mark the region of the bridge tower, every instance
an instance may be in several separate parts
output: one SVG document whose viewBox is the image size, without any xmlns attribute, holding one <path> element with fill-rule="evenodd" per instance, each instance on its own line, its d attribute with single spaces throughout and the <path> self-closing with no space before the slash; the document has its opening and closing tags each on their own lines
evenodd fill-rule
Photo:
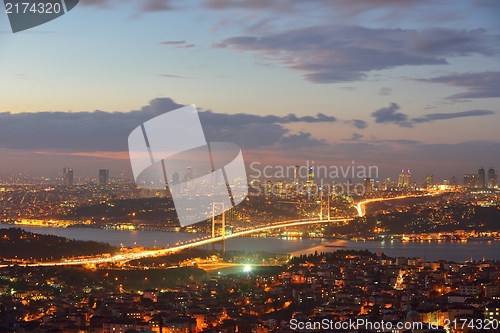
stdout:
<svg viewBox="0 0 500 333">
<path fill-rule="evenodd" d="M 220 234 L 222 238 L 222 242 L 221 240 L 222 246 L 222 253 L 225 253 L 226 250 L 225 245 L 225 235 L 226 231 L 225 222 L 225 216 L 224 203 L 222 202 L 213 202 L 212 205 L 212 238 L 216 238 L 216 224 L 221 224 Z M 220 220 L 216 220 L 216 216 L 215 211 L 216 206 L 220 206 L 222 213 L 220 216 L 221 218 Z M 215 250 L 215 243 L 212 243 L 212 250 Z"/>
<path fill-rule="evenodd" d="M 321 191 L 320 194 L 320 209 L 319 218 L 322 222 L 323 218 L 324 214 L 329 222 L 331 220 L 330 211 L 330 195 L 328 194 L 326 194 L 327 199 L 327 203 L 323 202 L 326 200 L 324 200 L 323 191 Z M 326 209 L 326 213 L 325 211 Z"/>
</svg>

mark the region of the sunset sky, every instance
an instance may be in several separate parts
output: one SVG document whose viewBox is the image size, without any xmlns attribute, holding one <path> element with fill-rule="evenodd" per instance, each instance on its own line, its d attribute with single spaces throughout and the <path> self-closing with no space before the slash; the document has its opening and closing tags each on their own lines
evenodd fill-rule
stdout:
<svg viewBox="0 0 500 333">
<path fill-rule="evenodd" d="M 460 182 L 464 172 L 476 172 L 480 166 L 500 168 L 500 2 L 495 0 L 458 1 L 424 0 L 145 0 L 128 1 L 107 0 L 81 0 L 77 7 L 62 17 L 33 29 L 13 34 L 4 10 L 0 11 L 0 173 L 33 173 L 60 174 L 64 166 L 75 168 L 75 176 L 109 167 L 111 176 L 131 173 L 127 149 L 128 134 L 147 119 L 185 105 L 197 104 L 208 141 L 228 141 L 241 145 L 246 162 L 280 165 L 301 165 L 312 160 L 318 165 L 377 165 L 380 179 L 390 176 L 394 181 L 401 168 L 410 168 L 415 181 L 423 181 L 426 174 L 433 173 L 437 182 L 456 174 Z"/>
</svg>

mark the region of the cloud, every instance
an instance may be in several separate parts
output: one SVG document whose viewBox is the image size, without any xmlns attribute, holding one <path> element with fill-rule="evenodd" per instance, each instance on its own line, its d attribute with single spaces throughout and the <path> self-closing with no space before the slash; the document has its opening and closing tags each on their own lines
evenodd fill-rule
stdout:
<svg viewBox="0 0 500 333">
<path fill-rule="evenodd" d="M 290 114 L 286 116 L 279 116 L 271 115 L 263 116 L 239 113 L 231 115 L 227 114 L 215 113 L 211 111 L 206 111 L 201 113 L 200 114 L 200 118 L 203 123 L 209 125 L 231 126 L 235 123 L 242 124 L 262 124 L 267 123 L 280 124 L 284 124 L 301 122 L 312 123 L 331 122 L 335 122 L 338 120 L 333 116 L 327 116 L 319 112 L 316 116 L 308 116 L 298 117 L 294 114 Z"/>
<path fill-rule="evenodd" d="M 168 78 L 190 78 L 188 77 L 176 75 L 166 74 L 160 74 L 157 76 Z"/>
<path fill-rule="evenodd" d="M 218 10 L 233 9 L 263 10 L 286 11 L 297 11 L 304 10 L 304 3 L 315 8 L 321 7 L 324 11 L 329 9 L 335 12 L 342 12 L 343 15 L 356 15 L 367 11 L 387 9 L 394 10 L 412 8 L 421 5 L 427 5 L 435 3 L 429 0 L 409 0 L 405 1 L 395 0 L 358 0 L 354 2 L 350 0 L 309 0 L 305 1 L 295 0 L 211 0 L 205 0 L 204 4 L 206 8 Z"/>
<path fill-rule="evenodd" d="M 441 76 L 429 79 L 423 79 L 417 80 L 422 82 L 441 83 L 457 87 L 462 87 L 467 89 L 467 92 L 458 93 L 447 97 L 447 99 L 483 98 L 493 98 L 500 97 L 500 71 L 487 71 L 485 72 L 468 72 L 460 74 L 456 74 Z"/>
<path fill-rule="evenodd" d="M 380 143 L 390 143 L 400 145 L 414 145 L 419 144 L 422 142 L 417 140 L 399 139 L 389 139 L 387 140 L 376 140 Z"/>
<path fill-rule="evenodd" d="M 364 129 L 368 126 L 366 122 L 362 120 L 358 119 L 353 119 L 346 122 L 346 123 L 350 124 L 359 129 Z"/>
<path fill-rule="evenodd" d="M 370 115 L 375 118 L 375 123 L 393 123 L 403 127 L 413 127 L 412 123 L 408 121 L 408 117 L 406 114 L 395 112 L 400 109 L 399 105 L 395 103 L 391 103 L 389 107 L 379 109 Z"/>
<path fill-rule="evenodd" d="M 418 123 L 427 122 L 431 122 L 437 120 L 443 120 L 459 118 L 466 117 L 483 116 L 488 115 L 492 115 L 496 113 L 495 111 L 487 110 L 470 110 L 468 111 L 457 112 L 451 113 L 437 113 L 427 114 L 421 117 L 412 119 L 413 122 Z"/>
<path fill-rule="evenodd" d="M 281 139 L 280 144 L 283 148 L 288 149 L 292 149 L 312 147 L 319 147 L 327 145 L 325 141 L 316 139 L 312 137 L 311 133 L 300 132 L 297 134 L 293 134 L 286 136 Z"/>
<path fill-rule="evenodd" d="M 147 1 L 142 1 L 140 8 L 142 12 L 152 12 L 165 11 L 169 11 L 174 9 L 172 5 L 173 0 L 145 0 Z"/>
<path fill-rule="evenodd" d="M 137 10 L 144 13 L 151 12 L 155 12 L 170 11 L 175 9 L 172 3 L 181 2 L 178 0 L 143 0 L 137 3 Z M 82 0 L 81 3 L 84 6 L 89 6 L 96 7 L 104 9 L 109 9 L 118 7 L 122 5 L 122 1 L 112 0 Z"/>
<path fill-rule="evenodd" d="M 392 94 L 392 88 L 385 87 L 381 87 L 383 88 L 380 88 L 379 95 L 387 96 Z"/>
<path fill-rule="evenodd" d="M 268 62 L 280 64 L 291 70 L 302 72 L 305 79 L 315 83 L 332 83 L 364 80 L 370 72 L 404 66 L 435 65 L 449 64 L 445 58 L 475 54 L 489 55 L 497 54 L 500 37 L 487 34 L 485 29 L 465 30 L 443 29 L 431 29 L 422 31 L 402 29 L 381 29 L 352 26 L 323 25 L 293 29 L 276 33 L 268 33 L 257 36 L 237 36 L 224 39 L 213 45 L 214 48 L 229 49 L 239 52 L 251 52 Z"/>
<path fill-rule="evenodd" d="M 393 123 L 403 127 L 413 127 L 414 124 L 427 122 L 431 122 L 439 120 L 446 120 L 467 117 L 473 117 L 491 115 L 498 113 L 490 110 L 472 110 L 449 113 L 434 113 L 426 114 L 420 117 L 414 118 L 410 120 L 408 119 L 408 115 L 396 111 L 400 109 L 399 105 L 395 103 L 391 103 L 389 107 L 382 108 L 372 113 L 371 116 L 375 118 L 375 123 Z"/>
<path fill-rule="evenodd" d="M 364 136 L 358 133 L 354 133 L 356 132 L 352 133 L 352 135 L 350 139 L 352 141 L 357 141 L 363 138 Z"/>
<path fill-rule="evenodd" d="M 168 98 L 157 98 L 139 110 L 127 112 L 105 112 L 101 111 L 85 112 L 49 112 L 21 113 L 13 114 L 9 112 L 0 113 L 0 148 L 13 149 L 42 150 L 64 150 L 70 152 L 109 152 L 127 151 L 128 136 L 133 129 L 148 120 L 164 113 L 184 106 Z M 304 145 L 312 147 L 325 145 L 323 141 L 314 139 L 310 133 L 292 134 L 282 125 L 301 122 L 312 123 L 335 123 L 337 118 L 319 113 L 315 116 L 305 116 L 301 117 L 291 114 L 284 116 L 263 116 L 247 114 L 223 114 L 210 111 L 200 111 L 199 115 L 204 128 L 207 141 L 227 141 L 239 144 L 245 148 L 270 147 L 285 149 Z M 167 131 L 166 140 L 170 139 Z"/>
<path fill-rule="evenodd" d="M 182 40 L 180 41 L 166 41 L 158 42 L 158 45 L 167 46 L 169 46 L 175 49 L 183 48 L 190 49 L 188 48 L 192 48 L 196 45 L 194 44 L 186 42 L 188 41 Z"/>
</svg>

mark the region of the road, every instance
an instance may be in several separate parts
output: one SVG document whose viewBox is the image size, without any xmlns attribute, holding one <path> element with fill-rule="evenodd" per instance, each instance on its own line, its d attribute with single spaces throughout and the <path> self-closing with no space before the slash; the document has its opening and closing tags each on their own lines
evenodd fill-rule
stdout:
<svg viewBox="0 0 500 333">
<path fill-rule="evenodd" d="M 426 193 L 421 195 L 406 195 L 387 198 L 378 198 L 368 199 L 357 203 L 356 207 L 358 214 L 359 218 L 364 216 L 366 212 L 364 206 L 369 203 L 385 201 L 401 199 L 412 198 L 423 197 L 428 196 L 432 196 L 437 195 L 442 193 L 440 192 L 434 192 L 430 193 Z"/>
</svg>

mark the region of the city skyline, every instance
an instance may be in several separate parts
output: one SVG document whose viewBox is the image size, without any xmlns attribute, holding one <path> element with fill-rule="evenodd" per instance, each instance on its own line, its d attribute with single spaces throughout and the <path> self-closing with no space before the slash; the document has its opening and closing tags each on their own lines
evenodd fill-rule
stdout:
<svg viewBox="0 0 500 333">
<path fill-rule="evenodd" d="M 385 177 L 354 177 L 361 181 L 370 180 L 381 183 L 385 183 L 389 181 L 391 185 L 397 185 L 396 188 L 408 188 L 415 184 L 420 187 L 428 188 L 438 184 L 455 186 L 459 185 L 472 188 L 496 188 L 500 186 L 498 180 L 498 170 L 493 167 L 488 168 L 488 172 L 483 181 L 480 174 L 481 170 L 485 171 L 483 167 L 480 167 L 477 174 L 471 173 L 464 173 L 462 178 L 452 174 L 449 178 L 439 179 L 435 178 L 433 173 L 427 174 L 423 180 L 410 178 L 410 169 L 402 169 L 397 178 Z M 278 171 L 275 175 L 283 173 L 284 177 L 277 177 L 260 172 L 261 177 L 250 174 L 248 178 L 249 184 L 254 180 L 262 180 L 283 181 L 288 184 L 295 185 L 302 183 L 313 183 L 318 180 L 329 180 L 335 182 L 335 180 L 346 181 L 353 178 L 330 177 L 327 169 L 323 166 L 287 166 L 287 168 Z M 198 175 L 192 173 L 192 167 L 187 167 L 185 174 L 177 174 L 167 175 L 168 181 L 174 183 L 179 183 L 182 176 L 183 182 L 188 182 Z M 69 186 L 74 184 L 74 173 L 73 168 L 64 167 L 61 178 L 63 185 Z M 101 186 L 109 183 L 109 169 L 99 169 L 95 178 Z M 306 175 L 301 172 L 302 168 L 308 171 Z M 88 181 L 88 172 L 83 179 Z M 291 168 L 292 172 L 289 172 Z"/>
</svg>

